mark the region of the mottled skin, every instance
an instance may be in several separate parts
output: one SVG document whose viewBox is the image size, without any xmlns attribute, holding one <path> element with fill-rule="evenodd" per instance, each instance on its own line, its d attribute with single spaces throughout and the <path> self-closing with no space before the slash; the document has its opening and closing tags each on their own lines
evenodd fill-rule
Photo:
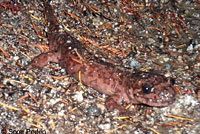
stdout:
<svg viewBox="0 0 200 134">
<path fill-rule="evenodd" d="M 110 110 L 118 109 L 121 112 L 127 111 L 120 105 L 122 100 L 127 103 L 138 104 L 145 104 L 150 106 L 163 107 L 167 106 L 171 104 L 175 101 L 175 97 L 176 93 L 173 88 L 174 80 L 170 78 L 167 78 L 162 75 L 154 73 L 144 72 L 138 71 L 134 73 L 123 71 L 108 65 L 105 63 L 101 63 L 93 61 L 87 63 L 78 63 L 73 59 L 79 59 L 77 55 L 74 50 L 75 49 L 81 54 L 81 49 L 82 44 L 68 33 L 59 33 L 58 21 L 54 15 L 54 11 L 48 2 L 44 2 L 45 10 L 45 15 L 49 24 L 49 29 L 48 36 L 50 48 L 50 52 L 41 54 L 39 56 L 35 57 L 28 67 L 34 67 L 43 68 L 49 61 L 59 63 L 62 67 L 66 69 L 67 73 L 74 77 L 78 79 L 79 72 L 81 72 L 82 83 L 97 90 L 102 93 L 109 95 L 109 97 L 105 103 L 107 108 Z"/>
</svg>

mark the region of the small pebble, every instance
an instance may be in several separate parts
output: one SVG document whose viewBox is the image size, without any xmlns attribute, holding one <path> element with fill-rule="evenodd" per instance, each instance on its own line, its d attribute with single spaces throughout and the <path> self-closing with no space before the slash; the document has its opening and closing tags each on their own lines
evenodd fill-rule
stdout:
<svg viewBox="0 0 200 134">
<path fill-rule="evenodd" d="M 74 96 L 74 99 L 78 101 L 79 103 L 83 102 L 84 98 L 83 97 L 83 91 L 81 90 L 82 91 L 77 91 Z"/>
<path fill-rule="evenodd" d="M 89 115 L 98 116 L 102 113 L 101 112 L 99 108 L 95 106 L 92 106 L 88 108 L 88 113 Z"/>
</svg>

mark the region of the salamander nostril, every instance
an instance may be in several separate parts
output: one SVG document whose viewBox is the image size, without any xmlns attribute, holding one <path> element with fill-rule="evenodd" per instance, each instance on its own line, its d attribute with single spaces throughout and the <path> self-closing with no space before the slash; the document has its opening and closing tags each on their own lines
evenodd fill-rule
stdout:
<svg viewBox="0 0 200 134">
<path fill-rule="evenodd" d="M 145 83 L 142 87 L 142 89 L 143 93 L 147 94 L 151 92 L 151 88 L 154 86 L 150 83 Z"/>
</svg>

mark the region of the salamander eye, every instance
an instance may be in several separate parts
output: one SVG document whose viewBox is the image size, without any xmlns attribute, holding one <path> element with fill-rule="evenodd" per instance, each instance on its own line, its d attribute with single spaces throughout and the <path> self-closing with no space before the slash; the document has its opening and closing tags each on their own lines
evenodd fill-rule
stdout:
<svg viewBox="0 0 200 134">
<path fill-rule="evenodd" d="M 147 94 L 151 92 L 151 87 L 152 89 L 153 85 L 149 83 L 145 83 L 142 87 L 142 89 L 143 93 Z"/>
</svg>

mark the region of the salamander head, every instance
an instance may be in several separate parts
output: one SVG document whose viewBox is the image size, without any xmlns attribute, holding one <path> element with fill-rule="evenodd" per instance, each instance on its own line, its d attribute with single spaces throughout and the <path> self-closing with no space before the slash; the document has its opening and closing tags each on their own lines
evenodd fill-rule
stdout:
<svg viewBox="0 0 200 134">
<path fill-rule="evenodd" d="M 165 78 L 164 76 L 160 75 L 150 75 L 149 77 L 144 79 L 140 79 L 138 82 L 137 88 L 132 91 L 132 99 L 138 103 L 136 104 L 145 104 L 150 106 L 163 107 L 167 106 L 173 103 L 175 100 L 176 93 L 174 89 L 173 88 L 173 84 L 176 82 L 171 78 Z M 131 90 L 128 91 L 131 93 Z"/>
</svg>

